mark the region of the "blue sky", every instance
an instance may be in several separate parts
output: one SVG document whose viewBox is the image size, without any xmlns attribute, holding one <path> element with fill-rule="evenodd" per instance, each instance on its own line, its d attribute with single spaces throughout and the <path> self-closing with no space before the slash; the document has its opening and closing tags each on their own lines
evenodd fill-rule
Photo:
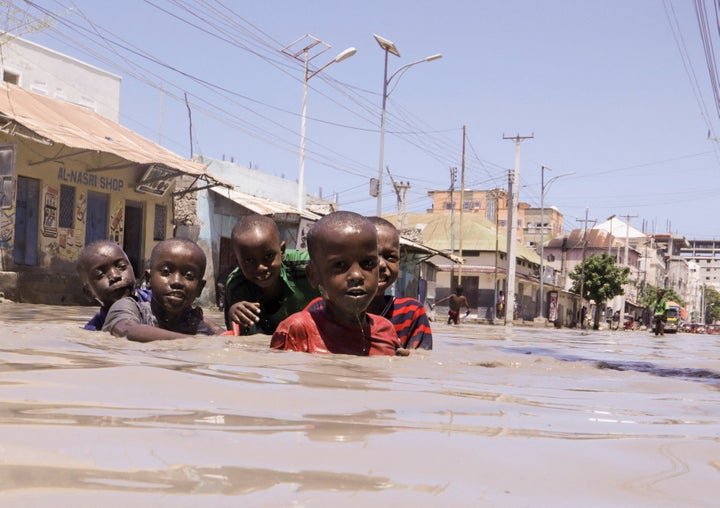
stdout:
<svg viewBox="0 0 720 508">
<path fill-rule="evenodd" d="M 569 173 L 546 188 L 545 203 L 564 212 L 566 229 L 581 227 L 585 214 L 601 223 L 610 215 L 631 215 L 633 227 L 659 233 L 670 231 L 692 238 L 720 237 L 714 218 L 720 215 L 720 149 L 707 136 L 720 137 L 720 126 L 693 2 L 664 0 L 581 2 L 575 0 L 437 1 L 254 1 L 126 0 L 119 2 L 84 0 L 15 2 L 32 16 L 43 17 L 42 8 L 59 16 L 47 27 L 24 37 L 123 76 L 121 123 L 184 156 L 190 156 L 188 113 L 183 97 L 186 92 L 192 107 L 193 153 L 225 158 L 291 179 L 297 179 L 303 80 L 302 64 L 280 53 L 282 47 L 309 33 L 333 47 L 311 63 L 318 67 L 349 46 L 358 48 L 355 57 L 330 66 L 309 81 L 305 181 L 309 193 L 337 194 L 341 208 L 374 215 L 377 201 L 368 195 L 369 180 L 378 174 L 383 53 L 372 36 L 374 32 L 396 43 L 402 57 L 390 56 L 389 72 L 428 55 L 443 53 L 442 59 L 413 66 L 396 81 L 389 97 L 384 161 L 396 179 L 410 184 L 408 211 L 421 213 L 431 206 L 426 192 L 450 187 L 450 166 L 462 167 L 462 125 L 467 126 L 465 188 L 481 189 L 507 185 L 507 170 L 514 166 L 515 144 L 502 136 L 535 136 L 522 143 L 520 170 L 520 200 L 539 207 L 541 166 L 547 166 L 546 179 Z M 383 212 L 395 212 L 396 199 L 386 177 Z"/>
</svg>

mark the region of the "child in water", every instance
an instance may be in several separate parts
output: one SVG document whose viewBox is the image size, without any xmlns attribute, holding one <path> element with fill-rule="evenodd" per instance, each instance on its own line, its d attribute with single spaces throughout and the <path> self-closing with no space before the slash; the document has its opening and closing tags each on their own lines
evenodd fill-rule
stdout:
<svg viewBox="0 0 720 508">
<path fill-rule="evenodd" d="M 466 306 L 466 311 L 465 316 L 469 315 L 470 309 L 467 299 L 463 294 L 463 290 L 462 286 L 457 286 L 455 289 L 455 294 L 451 294 L 437 301 L 433 307 L 439 304 L 449 300 L 448 320 L 446 324 L 453 324 L 457 325 L 459 322 L 459 314 L 462 306 Z"/>
<path fill-rule="evenodd" d="M 129 297 L 120 298 L 109 310 L 103 329 L 117 336 L 140 342 L 181 338 L 197 334 L 213 335 L 224 332 L 221 328 L 204 318 L 202 308 L 192 306 L 205 285 L 204 274 L 206 266 L 206 257 L 202 250 L 192 241 L 179 238 L 173 238 L 159 242 L 151 252 L 150 267 L 145 276 L 153 297 L 150 302 L 141 302 Z"/>
<path fill-rule="evenodd" d="M 383 317 L 366 313 L 367 308 L 376 293 L 378 284 L 378 253 L 377 232 L 374 226 L 367 218 L 353 212 L 341 211 L 332 213 L 320 219 L 308 233 L 307 240 L 311 262 L 308 267 L 308 275 L 311 281 L 320 291 L 322 298 L 312 302 L 301 312 L 294 314 L 279 324 L 271 340 L 271 348 L 316 353 L 333 353 L 359 355 L 407 355 L 407 350 L 403 349 L 392 324 Z"/>
<path fill-rule="evenodd" d="M 396 227 L 388 221 L 379 217 L 371 217 L 370 221 L 375 225 L 378 235 L 379 273 L 379 280 L 377 293 L 368 307 L 368 312 L 379 315 L 388 319 L 393 323 L 403 348 L 412 349 L 432 349 L 432 332 L 427 314 L 422 303 L 414 298 L 406 297 L 397 297 L 385 294 L 399 276 L 400 249 L 400 235 Z"/>
<path fill-rule="evenodd" d="M 232 243 L 238 266 L 227 278 L 225 300 L 225 323 L 228 330 L 237 329 L 241 335 L 259 333 L 272 334 L 279 323 L 293 313 L 303 310 L 308 303 L 320 294 L 309 282 L 306 273 L 306 268 L 309 262 L 309 254 L 305 251 L 287 249 L 276 224 L 271 218 L 260 215 L 248 215 L 241 217 L 232 232 Z"/>
<path fill-rule="evenodd" d="M 83 293 L 90 299 L 97 301 L 101 306 L 100 310 L 93 316 L 83 328 L 90 330 L 102 330 L 109 309 L 115 302 L 124 297 L 132 297 L 140 301 L 149 301 L 152 295 L 149 291 L 135 288 L 136 280 L 132 266 L 126 254 L 118 244 L 110 240 L 99 240 L 87 245 L 81 252 L 78 258 L 76 269 L 81 281 Z"/>
</svg>

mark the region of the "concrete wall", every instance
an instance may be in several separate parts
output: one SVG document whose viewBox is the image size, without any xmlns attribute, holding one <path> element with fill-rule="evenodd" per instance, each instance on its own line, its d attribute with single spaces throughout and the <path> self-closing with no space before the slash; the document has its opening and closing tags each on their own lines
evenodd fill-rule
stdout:
<svg viewBox="0 0 720 508">
<path fill-rule="evenodd" d="M 141 266 L 146 266 L 151 250 L 158 241 L 153 239 L 156 204 L 166 206 L 165 229 L 166 238 L 173 235 L 172 221 L 173 213 L 171 188 L 163 197 L 139 192 L 133 189 L 145 172 L 137 167 L 108 171 L 92 171 L 92 169 L 123 160 L 116 157 L 89 152 L 64 159 L 46 162 L 40 161 L 56 157 L 61 146 L 49 146 L 0 133 L 0 144 L 13 144 L 15 148 L 15 186 L 19 176 L 37 179 L 40 185 L 37 254 L 36 265 L 16 264 L 13 255 L 16 214 L 16 195 L 12 200 L 12 207 L 0 210 L 0 272 L 16 272 L 17 287 L 11 287 L 12 278 L 0 278 L 0 291 L 5 291 L 7 297 L 27 302 L 56 304 L 67 303 L 85 303 L 86 299 L 81 295 L 75 269 L 77 258 L 85 243 L 87 219 L 87 196 L 89 191 L 105 194 L 109 197 L 107 236 L 122 245 L 126 235 L 135 235 L 141 246 Z M 73 228 L 61 227 L 45 214 L 45 204 L 55 193 L 58 216 L 66 210 L 60 210 L 59 193 L 61 184 L 75 187 L 75 203 L 72 211 Z M 143 230 L 126 231 L 125 226 L 125 206 L 128 201 L 140 204 L 143 211 Z"/>
<path fill-rule="evenodd" d="M 25 89 L 51 97 L 86 107 L 109 119 L 119 123 L 121 77 L 29 41 L 17 38 L 4 42 L 1 66 L 4 80 L 14 83 Z M 13 79 L 17 76 L 17 82 Z"/>
</svg>

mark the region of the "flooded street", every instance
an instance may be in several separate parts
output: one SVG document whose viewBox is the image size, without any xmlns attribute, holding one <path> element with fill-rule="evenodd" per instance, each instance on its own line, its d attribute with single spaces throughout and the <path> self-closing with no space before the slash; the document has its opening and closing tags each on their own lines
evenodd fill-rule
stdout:
<svg viewBox="0 0 720 508">
<path fill-rule="evenodd" d="M 0 503 L 3 507 L 250 506 L 379 506 L 594 506 L 717 507 L 717 486 L 720 481 L 720 336 L 681 334 L 656 338 L 647 332 L 618 332 L 464 324 L 455 327 L 433 322 L 435 349 L 405 358 L 324 356 L 268 350 L 269 336 L 197 338 L 143 345 L 79 328 L 96 309 L 0 303 Z"/>
</svg>

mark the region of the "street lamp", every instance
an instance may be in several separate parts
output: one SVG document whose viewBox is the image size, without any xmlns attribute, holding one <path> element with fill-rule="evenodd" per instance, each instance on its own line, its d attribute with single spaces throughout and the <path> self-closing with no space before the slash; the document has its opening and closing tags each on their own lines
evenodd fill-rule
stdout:
<svg viewBox="0 0 720 508">
<path fill-rule="evenodd" d="M 400 54 L 394 43 L 374 33 L 374 37 L 385 53 L 384 66 L 383 92 L 380 131 L 381 136 L 380 141 L 379 166 L 377 188 L 377 209 L 376 214 L 379 218 L 382 214 L 383 169 L 384 161 L 384 147 L 386 108 L 387 99 L 394 88 L 388 91 L 388 87 L 391 81 L 397 76 L 399 81 L 400 76 L 408 69 L 413 66 L 421 63 L 436 60 L 442 58 L 442 54 L 435 54 L 410 63 L 402 66 L 396 70 L 393 74 L 388 77 L 388 55 L 391 53 L 400 58 Z"/>
<path fill-rule="evenodd" d="M 540 279 L 539 284 L 540 296 L 539 317 L 544 318 L 544 227 L 544 199 L 546 191 L 559 178 L 576 174 L 573 172 L 563 174 L 550 178 L 546 183 L 544 175 L 546 169 L 551 171 L 552 169 L 541 165 L 541 221 L 540 244 Z"/>
<path fill-rule="evenodd" d="M 300 38 L 282 49 L 281 52 L 287 56 L 298 60 L 304 63 L 303 96 L 301 119 L 301 133 L 300 156 L 298 180 L 298 188 L 297 205 L 298 213 L 302 213 L 304 206 L 304 170 L 306 135 L 306 121 L 307 101 L 308 81 L 313 77 L 334 63 L 340 62 L 356 54 L 356 49 L 352 47 L 346 49 L 340 53 L 334 58 L 316 70 L 311 71 L 309 67 L 309 62 L 322 54 L 331 48 L 330 45 L 308 34 Z M 319 46 L 312 57 L 310 51 Z M 296 51 L 299 43 L 302 43 L 303 47 Z"/>
</svg>

